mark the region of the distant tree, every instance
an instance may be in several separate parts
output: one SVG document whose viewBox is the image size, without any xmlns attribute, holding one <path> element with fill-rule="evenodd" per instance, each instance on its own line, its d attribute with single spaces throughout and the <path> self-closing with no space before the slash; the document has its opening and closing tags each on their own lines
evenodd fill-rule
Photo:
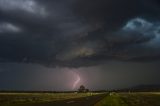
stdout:
<svg viewBox="0 0 160 106">
<path fill-rule="evenodd" d="M 85 86 L 83 85 L 82 84 L 78 90 L 80 92 L 85 92 Z"/>
<path fill-rule="evenodd" d="M 79 89 L 78 88 L 78 92 L 83 93 L 89 92 L 89 89 L 86 89 L 84 85 L 81 85 Z"/>
</svg>

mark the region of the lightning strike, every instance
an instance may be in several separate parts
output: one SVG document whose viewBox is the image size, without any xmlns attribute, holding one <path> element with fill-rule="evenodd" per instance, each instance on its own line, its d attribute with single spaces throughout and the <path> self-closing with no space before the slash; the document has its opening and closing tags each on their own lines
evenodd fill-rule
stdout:
<svg viewBox="0 0 160 106">
<path fill-rule="evenodd" d="M 73 73 L 76 78 L 74 83 L 73 84 L 72 89 L 75 89 L 80 81 L 81 79 L 78 73 L 74 72 Z"/>
</svg>

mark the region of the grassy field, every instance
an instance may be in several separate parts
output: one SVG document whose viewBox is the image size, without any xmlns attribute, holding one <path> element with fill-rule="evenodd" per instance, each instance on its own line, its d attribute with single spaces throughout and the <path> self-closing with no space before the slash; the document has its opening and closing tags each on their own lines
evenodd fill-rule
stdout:
<svg viewBox="0 0 160 106">
<path fill-rule="evenodd" d="M 99 93 L 0 93 L 0 106 L 22 106 L 22 104 L 27 104 L 42 103 L 55 101 L 60 100 L 64 100 L 68 99 L 84 97 L 89 96 L 96 95 Z M 102 100 L 95 105 L 96 106 L 160 106 L 160 93 L 110 93 Z"/>
<path fill-rule="evenodd" d="M 22 104 L 38 103 L 50 102 L 60 100 L 70 99 L 75 98 L 84 97 L 88 96 L 97 95 L 96 93 L 0 93 L 0 106 L 15 106 L 19 105 L 18 106 Z"/>
<path fill-rule="evenodd" d="M 111 94 L 107 96 L 101 101 L 94 106 L 160 106 L 160 93 L 111 93 Z"/>
</svg>

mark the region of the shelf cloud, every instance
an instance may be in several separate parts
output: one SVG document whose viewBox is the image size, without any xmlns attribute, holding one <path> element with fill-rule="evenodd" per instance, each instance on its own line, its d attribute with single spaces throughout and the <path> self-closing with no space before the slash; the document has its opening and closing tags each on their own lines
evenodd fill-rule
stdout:
<svg viewBox="0 0 160 106">
<path fill-rule="evenodd" d="M 3 62 L 34 63 L 43 64 L 41 65 L 56 67 L 54 66 L 70 67 L 93 66 L 91 65 L 100 64 L 110 60 L 127 61 L 138 61 L 142 62 L 160 60 L 160 48 L 159 44 L 160 40 L 160 11 L 159 4 L 160 4 L 158 0 L 134 0 L 130 1 L 126 0 L 94 0 L 96 1 L 88 0 L 45 0 L 15 0 L 11 1 L 7 0 L 0 0 L 0 47 L 2 52 L 0 52 L 0 61 Z"/>
</svg>

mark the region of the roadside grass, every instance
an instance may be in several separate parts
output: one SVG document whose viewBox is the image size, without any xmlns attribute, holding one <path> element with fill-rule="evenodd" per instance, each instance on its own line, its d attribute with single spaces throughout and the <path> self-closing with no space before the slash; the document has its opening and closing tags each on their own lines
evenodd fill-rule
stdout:
<svg viewBox="0 0 160 106">
<path fill-rule="evenodd" d="M 63 100 L 75 98 L 85 97 L 94 95 L 98 95 L 98 93 L 0 93 L 0 106 L 21 106 L 23 104 L 41 103 L 50 102 L 61 100 Z"/>
<path fill-rule="evenodd" d="M 122 99 L 130 106 L 160 106 L 160 94 L 156 93 L 158 94 L 154 93 L 156 94 L 152 93 L 147 93 L 143 92 L 145 93 L 134 93 L 126 94 L 124 93 L 120 94 Z"/>
<path fill-rule="evenodd" d="M 102 100 L 95 105 L 96 106 L 128 106 L 121 98 L 119 94 L 113 93 L 107 96 Z"/>
<path fill-rule="evenodd" d="M 95 105 L 96 106 L 160 106 L 160 93 L 111 93 L 111 95 L 106 96 L 106 97 Z"/>
</svg>

